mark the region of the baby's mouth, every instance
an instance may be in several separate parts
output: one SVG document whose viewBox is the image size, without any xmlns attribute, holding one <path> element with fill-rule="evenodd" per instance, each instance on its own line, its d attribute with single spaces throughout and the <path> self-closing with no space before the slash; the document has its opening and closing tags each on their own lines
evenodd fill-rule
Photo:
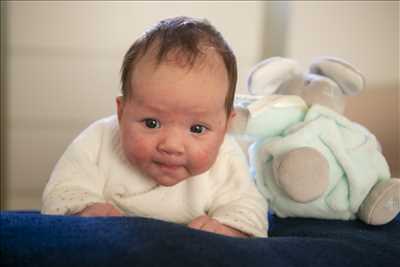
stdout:
<svg viewBox="0 0 400 267">
<path fill-rule="evenodd" d="M 184 165 L 180 164 L 170 163 L 166 163 L 155 161 L 153 162 L 162 169 L 167 170 L 173 171 L 178 169 L 182 167 Z"/>
</svg>

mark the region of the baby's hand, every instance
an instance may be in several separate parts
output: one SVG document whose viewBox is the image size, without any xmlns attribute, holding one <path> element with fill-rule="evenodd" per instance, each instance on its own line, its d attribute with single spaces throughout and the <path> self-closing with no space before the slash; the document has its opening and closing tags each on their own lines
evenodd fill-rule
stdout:
<svg viewBox="0 0 400 267">
<path fill-rule="evenodd" d="M 84 217 L 103 216 L 107 216 L 105 217 L 112 216 L 123 216 L 124 214 L 113 206 L 112 204 L 108 203 L 95 203 L 91 205 L 90 205 L 80 212 L 75 214 L 76 215 Z"/>
<path fill-rule="evenodd" d="M 244 233 L 240 231 L 223 224 L 222 224 L 216 220 L 206 215 L 203 215 L 196 218 L 189 223 L 188 227 L 201 230 L 220 234 L 233 237 L 250 237 Z"/>
</svg>

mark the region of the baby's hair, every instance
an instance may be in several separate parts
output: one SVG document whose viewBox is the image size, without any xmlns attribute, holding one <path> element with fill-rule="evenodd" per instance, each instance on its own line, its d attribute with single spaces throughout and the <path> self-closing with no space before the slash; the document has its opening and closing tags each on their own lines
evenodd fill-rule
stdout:
<svg viewBox="0 0 400 267">
<path fill-rule="evenodd" d="M 140 38 L 136 40 L 125 54 L 121 70 L 121 89 L 123 98 L 126 99 L 130 97 L 130 84 L 131 76 L 137 63 L 141 57 L 145 55 L 149 48 L 156 44 L 157 51 L 156 58 L 158 64 L 164 61 L 170 52 L 178 52 L 185 64 L 194 65 L 199 55 L 203 55 L 202 47 L 207 46 L 213 47 L 217 53 L 221 56 L 228 74 L 229 86 L 227 95 L 225 101 L 225 106 L 228 116 L 232 110 L 237 78 L 237 67 L 235 55 L 232 50 L 219 32 L 206 20 L 187 17 L 177 17 L 168 19 L 161 21 L 145 32 Z"/>
</svg>

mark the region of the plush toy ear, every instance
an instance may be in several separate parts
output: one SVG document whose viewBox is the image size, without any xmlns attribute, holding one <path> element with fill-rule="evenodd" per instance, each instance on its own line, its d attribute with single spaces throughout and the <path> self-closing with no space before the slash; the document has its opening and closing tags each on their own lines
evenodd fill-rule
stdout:
<svg viewBox="0 0 400 267">
<path fill-rule="evenodd" d="M 302 75 L 302 71 L 299 65 L 296 61 L 290 59 L 278 57 L 274 57 L 263 61 L 257 64 L 251 71 L 249 75 L 247 83 L 248 89 L 251 94 L 262 95 L 266 95 L 273 94 L 279 87 L 283 83 L 294 78 Z"/>
<path fill-rule="evenodd" d="M 311 64 L 310 69 L 310 73 L 311 73 L 327 77 L 337 83 L 344 95 L 355 95 L 359 93 L 364 87 L 365 81 L 363 75 L 356 69 L 348 63 L 342 60 L 337 58 L 328 57 L 324 57 L 318 59 Z"/>
</svg>

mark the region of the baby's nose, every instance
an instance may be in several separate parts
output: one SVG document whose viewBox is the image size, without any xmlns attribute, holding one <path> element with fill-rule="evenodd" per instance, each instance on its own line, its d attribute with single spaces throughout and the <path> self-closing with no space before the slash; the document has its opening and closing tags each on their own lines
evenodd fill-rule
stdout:
<svg viewBox="0 0 400 267">
<path fill-rule="evenodd" d="M 183 154 L 184 150 L 183 137 L 179 132 L 180 131 L 173 130 L 166 132 L 159 144 L 158 149 L 163 152 L 169 154 L 178 155 Z"/>
</svg>

